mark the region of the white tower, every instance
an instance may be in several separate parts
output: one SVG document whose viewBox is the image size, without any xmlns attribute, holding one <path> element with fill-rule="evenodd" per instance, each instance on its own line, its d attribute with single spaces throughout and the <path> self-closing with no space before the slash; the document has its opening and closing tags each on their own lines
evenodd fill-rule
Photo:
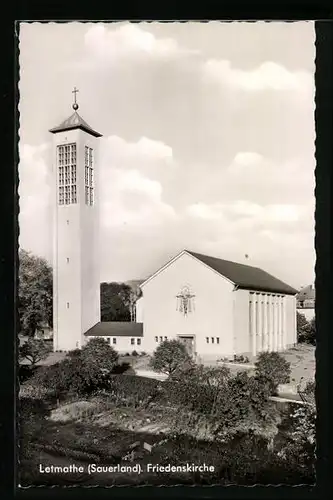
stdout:
<svg viewBox="0 0 333 500">
<path fill-rule="evenodd" d="M 74 113 L 60 125 L 50 130 L 53 135 L 53 159 L 54 211 L 53 232 L 54 236 L 53 251 L 53 310 L 54 350 L 62 350 L 66 351 L 81 347 L 84 343 L 84 333 L 90 328 L 100 321 L 100 300 L 99 247 L 98 237 L 99 229 L 98 156 L 98 138 L 102 136 L 90 127 L 77 113 L 78 107 L 76 96 L 77 91 L 74 87 Z"/>
</svg>

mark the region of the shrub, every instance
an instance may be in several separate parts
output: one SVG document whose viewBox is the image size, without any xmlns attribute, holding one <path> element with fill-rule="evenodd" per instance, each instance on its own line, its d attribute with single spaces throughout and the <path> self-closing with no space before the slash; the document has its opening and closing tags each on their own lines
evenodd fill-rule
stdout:
<svg viewBox="0 0 333 500">
<path fill-rule="evenodd" d="M 266 381 L 270 388 L 272 394 L 275 395 L 279 384 L 286 384 L 290 382 L 290 376 L 291 372 L 290 363 L 286 361 L 282 355 L 276 352 L 261 352 L 258 356 L 255 366 L 256 376 L 264 383 Z"/>
<path fill-rule="evenodd" d="M 152 369 L 158 372 L 166 374 L 171 375 L 187 363 L 191 362 L 191 358 L 187 352 L 186 347 L 180 341 L 176 340 L 166 340 L 159 345 L 156 349 L 150 361 L 150 365 Z"/>
<path fill-rule="evenodd" d="M 140 355 L 138 353 L 136 350 L 135 350 L 134 349 L 131 355 L 135 357 Z"/>
<path fill-rule="evenodd" d="M 94 390 L 105 385 L 106 381 L 105 375 L 100 369 L 98 365 L 88 364 L 85 361 L 78 357 L 74 358 L 67 358 L 60 362 L 50 366 L 38 373 L 34 382 L 46 388 L 52 388 L 53 393 L 59 396 L 62 392 L 73 392 L 79 394 L 83 394 L 90 393 Z"/>
<path fill-rule="evenodd" d="M 160 391 L 162 382 L 158 381 L 159 380 L 143 377 L 139 377 L 130 375 L 126 376 L 120 375 L 111 375 L 108 380 L 107 392 L 117 402 L 124 402 L 131 406 L 136 406 L 147 405 L 156 398 Z"/>
<path fill-rule="evenodd" d="M 85 346 L 81 349 L 81 353 L 80 357 L 84 363 L 90 367 L 94 365 L 100 367 L 98 368 L 102 370 L 111 371 L 117 363 L 119 357 L 117 352 L 109 345 L 105 339 L 96 337 L 97 338 L 90 339 Z"/>
<path fill-rule="evenodd" d="M 215 432 L 217 437 L 225 439 L 226 436 L 232 435 L 237 431 L 246 431 L 251 430 L 256 434 L 262 434 L 267 433 L 270 428 L 275 428 L 278 417 L 275 404 L 270 399 L 270 386 L 262 382 L 260 378 L 254 376 L 250 376 L 245 372 L 240 372 L 234 377 L 229 378 L 227 384 L 219 394 L 219 398 L 214 417 L 215 423 Z"/>
<path fill-rule="evenodd" d="M 31 366 L 35 366 L 39 362 L 47 358 L 51 350 L 49 345 L 45 341 L 33 338 L 29 338 L 26 342 L 19 347 L 19 358 L 22 360 L 27 359 L 31 364 Z"/>
<path fill-rule="evenodd" d="M 122 362 L 121 364 L 117 364 L 114 368 L 113 367 L 112 374 L 121 374 L 125 373 L 128 375 L 135 375 L 135 371 L 132 367 L 130 363 L 126 362 Z"/>
<path fill-rule="evenodd" d="M 81 350 L 79 349 L 73 349 L 75 350 L 68 351 L 68 353 L 66 355 L 67 357 L 72 358 L 76 358 L 81 357 Z"/>
</svg>

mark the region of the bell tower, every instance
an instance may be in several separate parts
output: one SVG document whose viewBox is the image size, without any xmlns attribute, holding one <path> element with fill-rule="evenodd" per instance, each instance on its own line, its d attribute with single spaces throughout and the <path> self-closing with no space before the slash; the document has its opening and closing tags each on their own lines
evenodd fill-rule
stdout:
<svg viewBox="0 0 333 500">
<path fill-rule="evenodd" d="M 90 328 L 100 321 L 99 233 L 98 145 L 101 134 L 92 129 L 77 112 L 79 107 L 76 97 L 78 90 L 74 88 L 73 114 L 58 126 L 49 130 L 53 135 L 52 159 L 53 167 L 53 204 L 54 208 L 53 231 L 53 305 L 54 350 L 66 351 L 81 347 L 84 343 L 84 333 Z"/>
</svg>

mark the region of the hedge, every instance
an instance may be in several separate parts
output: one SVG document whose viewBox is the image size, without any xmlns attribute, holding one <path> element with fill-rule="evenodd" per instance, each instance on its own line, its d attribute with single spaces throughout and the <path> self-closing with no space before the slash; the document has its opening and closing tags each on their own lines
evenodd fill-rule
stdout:
<svg viewBox="0 0 333 500">
<path fill-rule="evenodd" d="M 162 382 L 151 378 L 141 377 L 130 375 L 112 375 L 109 377 L 107 390 L 108 394 L 117 401 L 125 402 L 128 404 L 134 404 L 134 406 L 147 404 L 156 397 L 161 389 Z"/>
</svg>

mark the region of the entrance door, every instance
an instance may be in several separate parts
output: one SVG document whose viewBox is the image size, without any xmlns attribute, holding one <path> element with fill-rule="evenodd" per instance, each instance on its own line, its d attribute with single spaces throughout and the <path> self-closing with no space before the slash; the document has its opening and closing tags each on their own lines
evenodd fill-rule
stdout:
<svg viewBox="0 0 333 500">
<path fill-rule="evenodd" d="M 192 336 L 178 336 L 179 341 L 183 343 L 185 346 L 187 351 L 190 356 L 193 356 L 194 352 L 194 337 Z"/>
</svg>

